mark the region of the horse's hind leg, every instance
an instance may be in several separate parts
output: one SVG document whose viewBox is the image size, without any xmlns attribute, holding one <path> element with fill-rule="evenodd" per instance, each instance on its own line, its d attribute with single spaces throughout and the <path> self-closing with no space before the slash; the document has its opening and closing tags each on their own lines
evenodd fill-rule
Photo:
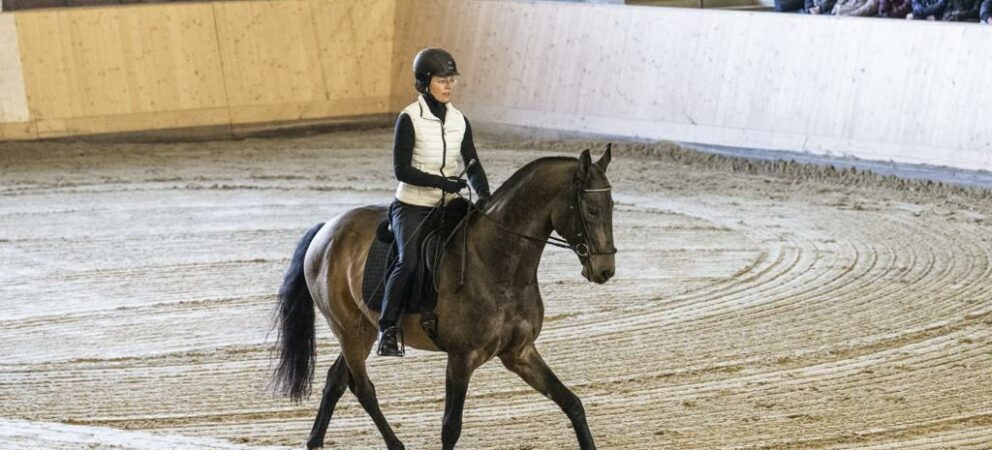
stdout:
<svg viewBox="0 0 992 450">
<path fill-rule="evenodd" d="M 377 329 L 370 323 L 363 320 L 357 328 L 349 333 L 342 333 L 339 337 L 343 354 L 345 358 L 350 374 L 349 387 L 356 396 L 362 406 L 372 419 L 383 437 L 389 450 L 401 450 L 405 448 L 401 441 L 397 438 L 381 411 L 378 402 L 374 386 L 368 377 L 365 362 L 377 335 Z"/>
<path fill-rule="evenodd" d="M 560 382 L 532 344 L 518 352 L 512 354 L 500 355 L 501 360 L 507 368 L 517 374 L 532 387 L 547 397 L 551 398 L 568 416 L 576 433 L 581 450 L 595 450 L 595 445 L 586 421 L 584 408 L 579 398 Z"/>
<path fill-rule="evenodd" d="M 339 355 L 335 362 L 328 371 L 322 398 L 314 424 L 309 438 L 307 442 L 307 448 L 311 449 L 323 447 L 323 443 L 327 428 L 336 404 L 348 386 L 350 377 L 343 355 Z"/>
</svg>

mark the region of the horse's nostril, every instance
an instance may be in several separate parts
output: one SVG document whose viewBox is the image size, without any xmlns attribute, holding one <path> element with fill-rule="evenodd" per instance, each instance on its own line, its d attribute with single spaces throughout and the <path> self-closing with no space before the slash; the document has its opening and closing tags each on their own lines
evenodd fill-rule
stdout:
<svg viewBox="0 0 992 450">
<path fill-rule="evenodd" d="M 601 274 L 604 279 L 608 279 L 612 277 L 614 274 L 614 270 L 610 269 L 611 270 L 603 270 L 601 273 Z"/>
</svg>

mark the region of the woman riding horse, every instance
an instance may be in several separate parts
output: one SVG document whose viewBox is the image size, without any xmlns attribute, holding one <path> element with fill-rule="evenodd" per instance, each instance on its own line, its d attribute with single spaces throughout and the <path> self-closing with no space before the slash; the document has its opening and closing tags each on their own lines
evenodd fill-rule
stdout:
<svg viewBox="0 0 992 450">
<path fill-rule="evenodd" d="M 396 123 L 393 155 L 395 175 L 399 183 L 394 200 L 389 208 L 389 217 L 399 253 L 395 268 L 391 273 L 386 284 L 383 304 L 379 321 L 379 344 L 377 350 L 378 356 L 404 356 L 401 349 L 402 333 L 397 324 L 408 288 L 421 260 L 419 241 L 429 230 L 424 226 L 432 210 L 459 198 L 457 192 L 465 188 L 467 183 L 456 175 L 461 172 L 462 162 L 466 163 L 468 180 L 479 196 L 477 207 L 481 208 L 489 201 L 490 191 L 485 173 L 478 159 L 469 122 L 450 102 L 452 91 L 457 82 L 458 71 L 454 59 L 447 51 L 437 48 L 426 48 L 416 55 L 413 66 L 416 90 L 422 94 L 400 113 Z"/>
<path fill-rule="evenodd" d="M 462 416 L 470 379 L 477 368 L 495 358 L 544 396 L 554 401 L 569 418 L 581 450 L 596 449 L 581 400 L 552 372 L 535 345 L 544 323 L 544 306 L 537 278 L 540 261 L 547 244 L 574 251 L 586 280 L 602 285 L 614 276 L 615 263 L 612 224 L 613 209 L 612 188 L 606 172 L 612 158 L 609 145 L 603 155 L 594 163 L 587 148 L 575 157 L 543 157 L 520 168 L 494 192 L 486 210 L 474 212 L 454 230 L 451 239 L 465 244 L 446 247 L 434 270 L 437 298 L 433 313 L 437 324 L 433 337 L 422 325 L 420 313 L 406 314 L 395 323 L 413 349 L 446 352 L 445 400 L 441 434 L 442 449 L 453 450 L 462 431 Z M 428 172 L 413 150 L 410 164 L 435 183 L 431 188 L 402 183 L 392 212 L 382 205 L 359 206 L 310 228 L 298 243 L 278 294 L 277 325 L 279 331 L 278 364 L 274 372 L 275 387 L 298 402 L 310 394 L 316 360 L 315 306 L 339 342 L 340 353 L 327 372 L 320 403 L 306 447 L 321 448 L 330 420 L 343 393 L 350 389 L 379 430 L 389 450 L 405 449 L 381 410 L 365 362 L 375 343 L 378 315 L 366 305 L 363 289 L 364 271 L 380 223 L 390 216 L 403 245 L 409 241 L 410 219 L 402 213 L 420 205 L 406 202 L 434 194 L 439 202 L 465 185 L 446 177 L 457 170 L 458 159 L 448 157 L 446 148 L 457 140 L 459 148 L 469 135 L 467 121 L 451 106 L 432 113 L 428 99 L 448 101 L 452 79 L 435 84 L 437 74 L 455 75 L 454 62 L 447 56 L 438 69 L 426 70 L 418 80 L 425 95 L 405 111 L 412 125 L 413 149 L 436 149 L 425 137 L 440 139 L 441 159 L 436 172 Z M 489 192 L 480 168 L 471 176 L 483 200 Z M 449 133 L 449 129 L 465 124 L 464 132 Z M 435 134 L 423 131 L 433 124 Z"/>
</svg>

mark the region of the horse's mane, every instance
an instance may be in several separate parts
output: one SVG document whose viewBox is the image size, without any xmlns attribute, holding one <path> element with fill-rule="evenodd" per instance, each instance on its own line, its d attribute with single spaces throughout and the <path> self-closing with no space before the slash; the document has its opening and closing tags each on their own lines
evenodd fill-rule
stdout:
<svg viewBox="0 0 992 450">
<path fill-rule="evenodd" d="M 493 194 L 494 199 L 501 195 L 512 191 L 521 184 L 522 181 L 526 179 L 535 172 L 543 168 L 548 165 L 569 162 L 574 163 L 578 160 L 574 157 L 554 156 L 540 158 L 530 162 L 512 174 Z"/>
</svg>

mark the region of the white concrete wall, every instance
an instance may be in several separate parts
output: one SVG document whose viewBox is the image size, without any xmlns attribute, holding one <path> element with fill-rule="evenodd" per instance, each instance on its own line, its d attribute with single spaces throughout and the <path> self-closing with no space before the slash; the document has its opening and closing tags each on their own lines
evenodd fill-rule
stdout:
<svg viewBox="0 0 992 450">
<path fill-rule="evenodd" d="M 473 122 L 766 149 L 780 149 L 870 159 L 992 170 L 992 63 L 992 28 L 975 25 L 743 12 L 549 2 L 501 2 L 473 0 L 415 0 L 399 7 L 397 26 L 399 67 L 406 67 L 417 48 L 429 45 L 444 46 L 454 53 L 464 78 L 456 102 Z M 399 71 L 398 87 L 410 86 L 409 74 Z M 429 18 L 415 11 L 433 11 Z"/>
<path fill-rule="evenodd" d="M 0 92 L 4 93 L 0 97 L 0 122 L 28 121 L 28 111 L 22 71 L 17 32 L 14 16 L 10 14 L 0 14 Z"/>
</svg>

